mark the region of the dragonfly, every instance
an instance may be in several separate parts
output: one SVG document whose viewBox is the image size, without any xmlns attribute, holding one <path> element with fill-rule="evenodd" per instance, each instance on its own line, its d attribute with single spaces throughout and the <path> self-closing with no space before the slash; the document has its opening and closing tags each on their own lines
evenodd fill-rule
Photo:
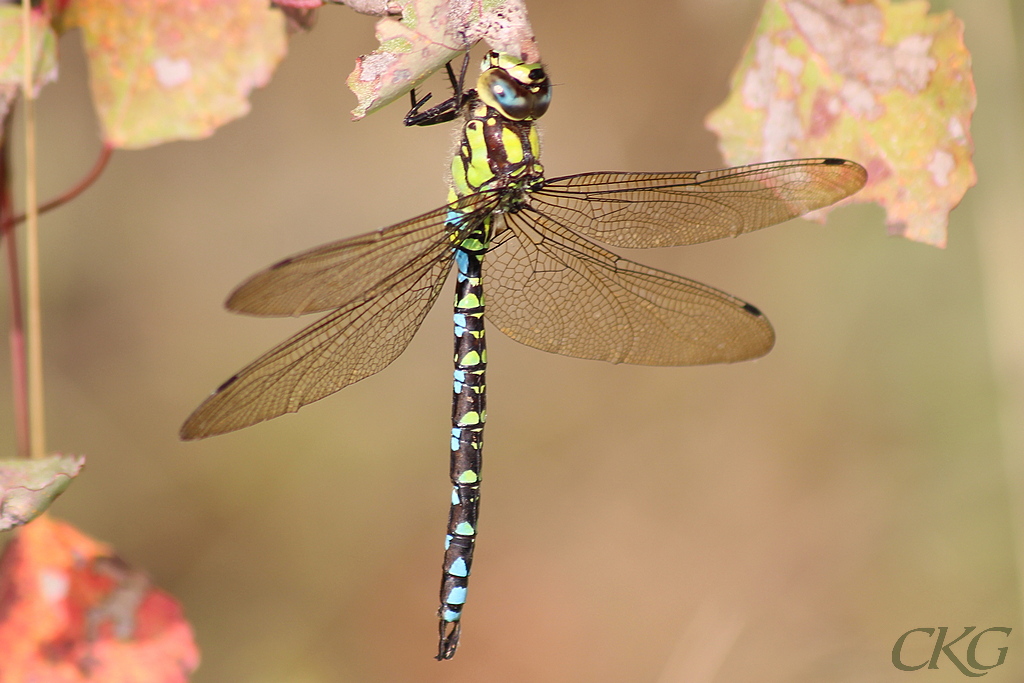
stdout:
<svg viewBox="0 0 1024 683">
<path fill-rule="evenodd" d="M 683 366 L 743 361 L 765 355 L 774 345 L 774 331 L 757 307 L 712 287 L 628 260 L 606 248 L 649 248 L 688 245 L 745 234 L 832 204 L 860 190 L 868 174 L 858 163 L 838 158 L 795 159 L 699 172 L 594 172 L 547 178 L 542 167 L 536 122 L 548 109 L 553 88 L 543 64 L 492 51 L 484 57 L 475 89 L 463 89 L 465 62 L 458 79 L 448 65 L 454 95 L 426 112 L 413 91 L 406 125 L 432 125 L 461 118 L 461 130 L 452 160 L 449 199 L 444 206 L 389 227 L 323 245 L 285 259 L 250 277 L 228 297 L 227 309 L 257 316 L 325 315 L 245 367 L 217 388 L 186 420 L 179 435 L 187 441 L 222 434 L 292 412 L 384 369 L 404 351 L 438 296 L 453 267 L 456 272 L 454 304 L 454 365 L 450 457 L 451 495 L 440 592 L 438 661 L 453 658 L 458 645 L 477 532 L 486 405 L 484 317 L 512 339 L 534 348 L 571 357 L 650 366 Z"/>
</svg>

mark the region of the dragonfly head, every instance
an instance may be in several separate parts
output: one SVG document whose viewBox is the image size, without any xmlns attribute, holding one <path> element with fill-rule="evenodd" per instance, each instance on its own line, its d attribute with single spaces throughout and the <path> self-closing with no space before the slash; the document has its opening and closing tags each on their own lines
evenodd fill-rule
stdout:
<svg viewBox="0 0 1024 683">
<path fill-rule="evenodd" d="M 547 111 L 551 98 L 551 85 L 541 63 L 526 63 L 512 56 L 492 51 L 485 56 L 482 65 L 482 72 L 477 85 L 477 91 L 482 101 L 500 112 L 509 119 L 517 121 L 532 120 L 537 119 Z"/>
</svg>

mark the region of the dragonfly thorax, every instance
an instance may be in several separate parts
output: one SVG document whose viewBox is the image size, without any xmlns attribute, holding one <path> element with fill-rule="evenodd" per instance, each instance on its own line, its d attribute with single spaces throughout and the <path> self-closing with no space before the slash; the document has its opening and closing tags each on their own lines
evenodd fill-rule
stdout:
<svg viewBox="0 0 1024 683">
<path fill-rule="evenodd" d="M 508 202 L 502 202 L 502 211 L 514 211 L 516 206 L 521 206 L 524 191 L 543 179 L 543 169 L 539 161 L 540 147 L 537 129 L 531 120 L 510 120 L 499 111 L 475 94 L 467 100 L 461 138 L 452 160 L 452 193 L 454 197 L 463 197 L 473 193 L 491 189 L 507 190 Z"/>
</svg>

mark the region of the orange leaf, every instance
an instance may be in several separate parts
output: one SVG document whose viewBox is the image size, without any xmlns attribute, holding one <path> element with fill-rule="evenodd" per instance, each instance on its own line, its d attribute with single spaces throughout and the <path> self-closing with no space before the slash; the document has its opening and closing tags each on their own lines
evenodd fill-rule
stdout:
<svg viewBox="0 0 1024 683">
<path fill-rule="evenodd" d="M 836 156 L 856 160 L 869 170 L 868 186 L 847 202 L 877 202 L 886 208 L 890 232 L 938 246 L 945 246 L 948 215 L 976 179 L 971 153 L 970 122 L 975 103 L 975 90 L 961 22 L 949 12 L 929 16 L 926 0 L 892 4 L 887 0 L 768 0 L 757 28 L 733 77 L 730 97 L 708 117 L 707 126 L 719 135 L 721 151 L 730 165 L 792 157 Z"/>
<path fill-rule="evenodd" d="M 50 683 L 140 683 L 184 683 L 197 666 L 199 657 L 189 624 L 183 618 L 180 606 L 171 596 L 151 586 L 147 577 L 114 557 L 108 547 L 85 536 L 70 525 L 42 516 L 21 529 L 0 558 L 0 683 L 24 683 L 35 680 Z"/>
</svg>

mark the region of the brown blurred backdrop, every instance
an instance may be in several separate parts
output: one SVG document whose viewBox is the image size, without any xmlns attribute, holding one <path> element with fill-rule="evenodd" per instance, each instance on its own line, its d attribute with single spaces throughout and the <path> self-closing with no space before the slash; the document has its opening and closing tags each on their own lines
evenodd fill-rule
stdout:
<svg viewBox="0 0 1024 683">
<path fill-rule="evenodd" d="M 997 416 L 1000 407 L 988 343 L 975 194 L 953 213 L 946 251 L 887 237 L 880 208 L 841 209 L 824 226 L 798 221 L 737 240 L 634 254 L 637 260 L 717 286 L 761 306 L 777 328 L 778 346 L 763 360 L 731 366 L 674 369 L 615 366 L 548 355 L 491 335 L 490 411 L 480 539 L 460 651 L 454 662 L 435 663 L 437 591 L 446 512 L 451 335 L 447 293 L 406 353 L 387 370 L 299 413 L 238 433 L 186 445 L 177 440 L 178 425 L 209 391 L 300 323 L 233 316 L 220 307 L 231 288 L 255 271 L 295 251 L 399 221 L 441 204 L 452 128 L 405 130 L 401 102 L 357 124 L 348 120 L 354 100 L 343 84 L 355 57 L 374 48 L 372 19 L 329 6 L 312 34 L 297 37 L 269 86 L 254 95 L 252 113 L 205 140 L 117 154 L 97 187 L 43 220 L 48 411 L 51 448 L 88 454 L 87 471 L 56 504 L 56 513 L 116 548 L 182 601 L 204 652 L 197 683 L 249 682 L 536 681 L 736 683 L 964 680 L 946 658 L 935 671 L 900 673 L 889 662 L 895 639 L 915 627 L 1012 626 L 1008 661 L 984 680 L 1020 681 L 1024 666 L 1011 518 Z M 723 162 L 701 120 L 725 95 L 729 75 L 759 14 L 758 0 L 661 0 L 640 4 L 589 0 L 534 0 L 528 9 L 556 88 L 554 106 L 542 122 L 545 166 L 552 175 L 595 170 L 679 170 L 718 167 Z M 50 197 L 80 177 L 99 150 L 78 37 L 62 41 L 61 80 L 41 97 L 41 196 Z M 984 28 L 968 26 L 967 43 L 984 69 Z M 980 182 L 1002 173 L 996 161 L 978 155 Z M 1004 93 L 980 91 L 980 107 L 999 106 Z M 0 427 L 11 430 L 7 393 L 0 403 Z M 924 646 L 908 649 L 907 662 L 927 658 Z"/>
</svg>

